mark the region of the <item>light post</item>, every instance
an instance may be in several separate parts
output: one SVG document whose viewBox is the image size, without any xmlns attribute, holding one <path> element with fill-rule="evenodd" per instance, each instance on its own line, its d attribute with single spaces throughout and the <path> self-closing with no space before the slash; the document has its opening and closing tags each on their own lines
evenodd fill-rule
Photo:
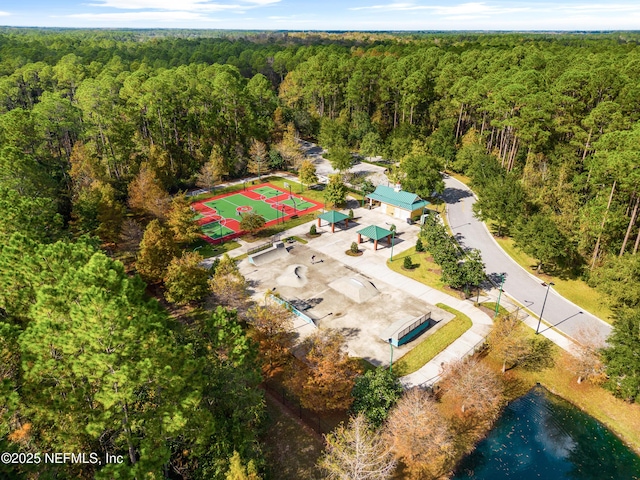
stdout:
<svg viewBox="0 0 640 480">
<path fill-rule="evenodd" d="M 536 330 L 536 335 L 539 334 L 539 330 L 541 323 L 544 310 L 546 302 L 550 287 L 554 285 L 553 281 L 548 283 L 548 284 L 543 282 L 541 285 L 547 287 L 543 303 L 540 314 L 539 319 Z"/>
<path fill-rule="evenodd" d="M 390 363 L 389 370 L 391 374 L 392 372 L 393 354 L 393 349 L 392 338 L 390 338 L 389 337 L 388 342 L 390 346 Z"/>
<path fill-rule="evenodd" d="M 394 260 L 393 259 L 393 251 L 395 235 L 395 228 L 392 232 L 391 248 L 390 261 Z"/>
<path fill-rule="evenodd" d="M 501 294 L 503 290 L 504 281 L 505 279 L 504 274 L 501 274 L 501 284 L 500 284 L 498 300 L 496 306 L 495 312 L 495 316 L 497 316 L 499 311 L 499 307 L 501 298 Z"/>
</svg>

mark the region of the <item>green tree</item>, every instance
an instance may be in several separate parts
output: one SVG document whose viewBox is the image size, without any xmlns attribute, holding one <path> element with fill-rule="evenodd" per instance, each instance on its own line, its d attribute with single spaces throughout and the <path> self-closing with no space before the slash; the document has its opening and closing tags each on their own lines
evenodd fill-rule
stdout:
<svg viewBox="0 0 640 480">
<path fill-rule="evenodd" d="M 383 155 L 384 151 L 384 145 L 382 140 L 379 134 L 375 132 L 368 132 L 362 139 L 360 146 L 360 154 L 369 157 L 374 157 Z"/>
<path fill-rule="evenodd" d="M 479 200 L 473 206 L 474 215 L 482 221 L 494 220 L 498 228 L 497 235 L 502 236 L 503 232 L 507 229 L 509 225 L 514 225 L 518 220 L 527 210 L 527 200 L 526 195 L 517 177 L 513 174 L 501 175 L 488 180 L 486 186 L 481 191 Z"/>
<path fill-rule="evenodd" d="M 7 242 L 10 236 L 15 233 L 23 233 L 26 237 L 46 242 L 54 240 L 62 233 L 62 218 L 57 212 L 55 204 L 51 199 L 42 197 L 38 198 L 20 195 L 19 191 L 0 187 L 0 241 L 3 243 Z"/>
<path fill-rule="evenodd" d="M 379 367 L 374 370 L 369 370 L 363 375 L 356 378 L 352 394 L 354 401 L 351 408 L 354 413 L 358 414 L 362 413 L 371 425 L 372 427 L 377 428 L 381 426 L 387 417 L 390 410 L 401 396 L 404 390 L 398 379 L 386 368 Z"/>
<path fill-rule="evenodd" d="M 219 304 L 228 306 L 232 308 L 240 309 L 244 308 L 248 298 L 247 287 L 247 282 L 240 272 L 235 260 L 231 258 L 225 253 L 217 265 L 213 276 L 209 282 L 209 286 L 219 303 Z"/>
<path fill-rule="evenodd" d="M 328 205 L 334 207 L 344 205 L 345 201 L 346 201 L 347 189 L 343 182 L 342 183 L 341 175 L 337 174 L 329 175 L 329 182 L 326 187 L 324 193 L 324 198 Z"/>
<path fill-rule="evenodd" d="M 177 194 L 171 201 L 167 217 L 167 226 L 173 233 L 175 242 L 179 244 L 188 244 L 200 238 L 200 230 L 197 224 L 194 220 L 194 213 L 187 198 L 184 194 Z"/>
<path fill-rule="evenodd" d="M 318 179 L 316 172 L 316 168 L 312 161 L 308 160 L 304 160 L 301 164 L 299 171 L 299 178 L 301 183 L 307 187 L 316 183 L 317 183 Z"/>
<path fill-rule="evenodd" d="M 422 241 L 420 237 L 416 240 L 415 251 L 419 253 L 424 252 L 424 246 Z"/>
<path fill-rule="evenodd" d="M 145 230 L 140 246 L 136 263 L 136 269 L 141 276 L 148 281 L 154 282 L 158 282 L 164 279 L 166 275 L 168 266 L 172 259 L 177 255 L 178 251 L 170 231 L 165 227 L 156 219 L 150 222 Z"/>
<path fill-rule="evenodd" d="M 164 282 L 166 290 L 165 296 L 168 301 L 181 305 L 202 300 L 209 290 L 208 283 L 208 271 L 200 265 L 203 260 L 202 256 L 196 252 L 183 252 L 181 257 L 174 257 L 168 265 Z"/>
<path fill-rule="evenodd" d="M 238 452 L 235 450 L 229 461 L 229 469 L 226 474 L 225 480 L 260 480 L 261 477 L 259 476 L 253 460 L 250 460 L 246 466 L 244 465 Z"/>
<path fill-rule="evenodd" d="M 247 231 L 254 235 L 261 229 L 263 228 L 266 222 L 264 218 L 260 215 L 256 213 L 252 212 L 247 213 L 242 215 L 240 222 L 240 228 L 245 231 Z"/>
<path fill-rule="evenodd" d="M 440 163 L 435 157 L 426 155 L 411 155 L 403 160 L 400 167 L 403 175 L 401 179 L 401 183 L 403 190 L 416 194 L 424 198 L 430 198 L 435 194 L 441 194 L 444 190 L 444 183 L 441 177 L 440 172 L 441 167 Z"/>
<path fill-rule="evenodd" d="M 214 147 L 207 162 L 202 166 L 196 180 L 196 185 L 201 188 L 209 190 L 213 189 L 216 183 L 220 181 L 224 176 L 229 174 L 225 161 L 223 156 L 217 147 Z"/>
<path fill-rule="evenodd" d="M 634 255 L 627 253 L 620 257 L 616 256 L 611 256 L 607 257 L 604 263 L 591 274 L 590 279 L 590 283 L 606 294 L 612 299 L 615 306 L 621 307 L 636 308 L 640 307 L 640 255 Z"/>
<path fill-rule="evenodd" d="M 337 170 L 342 173 L 352 167 L 353 159 L 350 151 L 348 147 L 343 145 L 335 145 L 329 149 L 329 153 L 328 156 L 333 169 Z"/>
<path fill-rule="evenodd" d="M 533 257 L 537 260 L 537 272 L 540 272 L 543 266 L 550 266 L 563 261 L 568 255 L 569 246 L 566 238 L 559 230 L 552 218 L 547 215 L 541 214 L 536 214 L 524 221 L 514 232 L 514 237 L 516 241 L 516 245 L 529 255 Z"/>
<path fill-rule="evenodd" d="M 603 358 L 606 368 L 607 380 L 604 385 L 615 395 L 627 401 L 634 402 L 640 401 L 640 361 L 637 354 L 640 347 L 640 308 L 619 308 L 616 312 L 612 333 L 607 340 L 608 345 L 603 351 Z"/>
<path fill-rule="evenodd" d="M 61 448 L 67 451 L 98 451 L 105 434 L 110 436 L 108 453 L 125 455 L 126 463 L 101 466 L 98 477 L 157 474 L 161 476 L 169 464 L 172 443 L 198 426 L 191 423 L 194 411 L 200 401 L 200 395 L 188 387 L 197 371 L 186 361 L 188 357 L 168 328 L 169 320 L 156 301 L 147 299 L 144 285 L 138 277 L 129 278 L 122 265 L 95 251 L 87 261 L 77 262 L 87 253 L 82 245 L 76 254 L 74 246 L 56 246 L 40 251 L 52 269 L 62 272 L 44 288 L 38 287 L 30 315 L 31 320 L 19 338 L 21 353 L 25 361 L 21 388 L 22 414 L 33 422 L 35 436 L 42 450 Z M 65 257 L 57 255 L 65 250 L 72 254 Z"/>
<path fill-rule="evenodd" d="M 341 425 L 332 433 L 325 437 L 327 446 L 324 454 L 319 461 L 319 465 L 326 473 L 326 478 L 334 480 L 384 480 L 392 478 L 395 469 L 396 463 L 385 440 L 370 425 L 364 415 L 360 414 L 351 418 L 347 426 Z"/>
</svg>

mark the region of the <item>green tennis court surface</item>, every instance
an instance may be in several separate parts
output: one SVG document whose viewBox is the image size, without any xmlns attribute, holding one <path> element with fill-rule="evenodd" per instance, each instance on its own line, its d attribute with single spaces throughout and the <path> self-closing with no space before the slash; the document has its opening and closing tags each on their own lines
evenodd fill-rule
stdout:
<svg viewBox="0 0 640 480">
<path fill-rule="evenodd" d="M 310 202 L 305 201 L 298 198 L 295 198 L 295 200 L 292 199 L 288 199 L 281 202 L 280 203 L 296 208 L 298 210 L 305 210 L 314 206 L 314 204 Z"/>
<path fill-rule="evenodd" d="M 242 194 L 235 194 L 226 197 L 204 202 L 205 206 L 216 210 L 218 215 L 225 218 L 236 219 L 241 220 L 241 214 L 251 212 L 256 213 L 264 217 L 266 221 L 275 220 L 278 214 L 277 210 L 263 201 L 250 198 Z M 282 191 L 278 193 L 282 196 Z"/>
<path fill-rule="evenodd" d="M 223 225 L 216 221 L 202 226 L 201 230 L 204 234 L 213 239 L 218 239 L 234 233 L 235 231 Z"/>
<path fill-rule="evenodd" d="M 262 186 L 264 187 L 259 187 L 252 190 L 254 192 L 267 198 L 271 198 L 276 197 L 283 194 L 283 192 L 268 186 Z"/>
</svg>

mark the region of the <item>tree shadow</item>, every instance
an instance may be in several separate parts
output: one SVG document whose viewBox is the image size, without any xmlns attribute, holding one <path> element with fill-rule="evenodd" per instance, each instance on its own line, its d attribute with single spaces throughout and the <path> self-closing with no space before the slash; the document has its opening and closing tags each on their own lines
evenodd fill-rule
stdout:
<svg viewBox="0 0 640 480">
<path fill-rule="evenodd" d="M 442 195 L 442 199 L 446 201 L 446 203 L 452 204 L 460 202 L 464 198 L 472 197 L 474 195 L 470 191 L 453 187 L 455 188 L 446 188 Z"/>
</svg>

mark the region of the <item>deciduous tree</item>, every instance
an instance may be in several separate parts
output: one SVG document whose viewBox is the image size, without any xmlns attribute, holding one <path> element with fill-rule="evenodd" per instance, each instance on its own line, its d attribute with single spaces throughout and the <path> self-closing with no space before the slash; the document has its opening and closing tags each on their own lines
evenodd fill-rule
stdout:
<svg viewBox="0 0 640 480">
<path fill-rule="evenodd" d="M 463 413 L 467 412 L 485 418 L 492 418 L 498 413 L 503 397 L 503 388 L 500 381 L 487 365 L 472 358 L 468 360 L 461 360 L 448 363 L 444 367 L 440 385 L 450 401 L 454 401 Z"/>
<path fill-rule="evenodd" d="M 201 264 L 203 257 L 196 252 L 183 252 L 181 257 L 175 257 L 169 262 L 164 280 L 166 290 L 165 296 L 168 301 L 181 305 L 202 300 L 209 290 L 208 283 L 208 271 Z"/>
<path fill-rule="evenodd" d="M 139 173 L 129 185 L 129 206 L 132 208 L 161 219 L 165 218 L 170 200 L 168 194 L 163 188 L 152 169 L 148 165 L 143 164 L 140 169 Z"/>
<path fill-rule="evenodd" d="M 175 242 L 179 244 L 188 244 L 194 241 L 200 237 L 200 231 L 198 226 L 194 219 L 195 215 L 185 194 L 177 194 L 171 201 L 166 222 L 168 227 L 173 233 Z"/>
<path fill-rule="evenodd" d="M 253 235 L 263 228 L 266 222 L 264 218 L 260 215 L 253 212 L 249 212 L 242 215 L 240 222 L 240 228 L 245 231 L 247 231 Z"/>
<path fill-rule="evenodd" d="M 293 315 L 291 311 L 274 302 L 269 302 L 264 306 L 256 306 L 247 312 L 248 321 L 254 328 L 252 338 L 257 342 L 261 358 L 263 374 L 269 378 L 278 368 L 284 366 L 290 358 L 290 351 L 294 344 L 295 336 L 293 325 Z"/>
<path fill-rule="evenodd" d="M 148 224 L 141 241 L 136 263 L 136 268 L 139 274 L 146 280 L 152 282 L 159 282 L 166 276 L 167 268 L 172 259 L 177 255 L 178 251 L 170 231 L 156 219 Z"/>
<path fill-rule="evenodd" d="M 425 391 L 419 388 L 413 388 L 402 397 L 391 411 L 385 428 L 388 440 L 397 459 L 402 461 L 407 467 L 412 478 L 438 478 L 448 470 L 454 449 L 453 435 L 434 399 Z"/>
<path fill-rule="evenodd" d="M 328 479 L 341 480 L 383 480 L 392 478 L 396 463 L 386 441 L 371 427 L 363 413 L 351 418 L 347 426 L 341 425 L 332 433 L 327 435 L 325 439 L 327 444 L 325 453 L 319 462 L 319 466 L 325 471 Z"/>
<path fill-rule="evenodd" d="M 317 183 L 318 179 L 316 172 L 316 168 L 312 161 L 308 160 L 304 160 L 301 164 L 299 171 L 299 178 L 301 183 L 307 187 L 316 183 Z"/>
<path fill-rule="evenodd" d="M 250 173 L 257 174 L 260 180 L 262 175 L 268 172 L 269 168 L 269 159 L 267 149 L 264 143 L 254 139 L 249 150 L 250 158 L 247 168 Z"/>
<path fill-rule="evenodd" d="M 329 182 L 326 187 L 324 193 L 324 197 L 326 201 L 329 205 L 334 207 L 344 205 L 346 199 L 347 189 L 343 182 L 342 183 L 341 175 L 337 174 L 329 175 Z"/>
<path fill-rule="evenodd" d="M 248 297 L 246 280 L 239 271 L 235 261 L 226 254 L 224 254 L 221 259 L 215 270 L 214 276 L 209 281 L 209 286 L 219 303 L 228 306 L 232 308 L 241 309 L 245 307 Z"/>
<path fill-rule="evenodd" d="M 359 369 L 355 362 L 349 358 L 345 348 L 344 339 L 337 330 L 326 329 L 328 330 L 318 330 L 303 342 L 301 350 L 304 354 L 304 362 L 308 368 L 298 369 L 293 383 L 297 385 L 302 405 L 316 412 L 348 409 L 354 400 L 351 394 Z"/>
</svg>

